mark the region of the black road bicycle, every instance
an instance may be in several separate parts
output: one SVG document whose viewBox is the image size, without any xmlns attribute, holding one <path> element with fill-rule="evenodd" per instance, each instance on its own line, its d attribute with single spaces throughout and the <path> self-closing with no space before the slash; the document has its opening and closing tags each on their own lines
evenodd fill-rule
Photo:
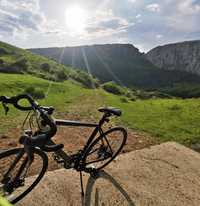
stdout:
<svg viewBox="0 0 200 206">
<path fill-rule="evenodd" d="M 104 114 L 97 124 L 74 121 L 55 119 L 52 116 L 54 109 L 53 107 L 47 107 L 41 106 L 28 95 L 24 94 L 9 98 L 1 95 L 0 100 L 7 114 L 9 109 L 8 104 L 12 104 L 17 109 L 29 112 L 24 122 L 29 122 L 31 127 L 33 116 L 36 120 L 37 124 L 37 130 L 24 130 L 19 140 L 23 147 L 0 151 L 0 194 L 12 203 L 16 203 L 24 197 L 37 185 L 44 175 L 47 170 L 48 164 L 48 157 L 46 153 L 53 152 L 54 160 L 64 166 L 64 168 L 68 169 L 72 168 L 80 172 L 81 190 L 84 196 L 83 185 L 82 172 L 90 173 L 92 175 L 96 175 L 98 171 L 105 167 L 107 165 L 119 154 L 126 142 L 127 137 L 127 133 L 125 129 L 121 127 L 115 127 L 103 132 L 102 125 L 107 122 L 111 116 L 121 116 L 121 110 L 109 107 L 98 109 Z M 68 155 L 63 149 L 64 145 L 53 142 L 51 138 L 57 133 L 57 126 L 70 126 L 93 127 L 94 129 L 82 150 L 79 150 L 76 154 Z M 24 101 L 28 101 L 28 106 L 24 106 Z"/>
</svg>

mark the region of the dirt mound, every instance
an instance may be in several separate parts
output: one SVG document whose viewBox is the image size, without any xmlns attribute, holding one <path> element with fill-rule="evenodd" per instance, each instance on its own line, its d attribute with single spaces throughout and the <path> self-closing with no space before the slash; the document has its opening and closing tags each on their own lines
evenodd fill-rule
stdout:
<svg viewBox="0 0 200 206">
<path fill-rule="evenodd" d="M 19 206 L 34 206 L 38 205 L 49 206 L 80 205 L 109 206 L 113 205 L 118 206 L 130 205 L 143 206 L 200 206 L 200 155 L 197 153 L 185 147 L 175 143 L 166 143 L 164 144 L 150 147 L 150 148 L 127 153 L 118 157 L 116 161 L 107 167 L 106 171 L 100 173 L 99 178 L 94 179 L 84 174 L 84 178 L 86 195 L 84 199 L 81 199 L 79 181 L 79 175 L 75 171 L 59 170 L 48 172 L 43 180 L 32 193 L 29 194 L 24 200 L 17 204 Z"/>
</svg>

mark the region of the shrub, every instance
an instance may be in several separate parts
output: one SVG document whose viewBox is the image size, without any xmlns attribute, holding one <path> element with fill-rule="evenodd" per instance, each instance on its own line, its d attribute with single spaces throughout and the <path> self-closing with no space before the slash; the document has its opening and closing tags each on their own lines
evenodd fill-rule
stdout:
<svg viewBox="0 0 200 206">
<path fill-rule="evenodd" d="M 200 96 L 200 86 L 198 85 L 192 84 L 194 85 L 190 84 L 192 85 L 185 83 L 183 84 L 177 84 L 171 87 L 165 88 L 160 91 L 162 91 L 170 95 L 183 98 L 183 99 L 188 98 L 199 98 Z"/>
<path fill-rule="evenodd" d="M 173 105 L 167 108 L 174 111 L 179 110 L 182 108 L 180 105 L 174 104 L 176 105 Z"/>
<path fill-rule="evenodd" d="M 4 65 L 4 62 L 1 58 L 0 61 L 0 66 Z"/>
<path fill-rule="evenodd" d="M 68 79 L 68 75 L 62 70 L 58 72 L 57 71 L 56 77 L 57 75 L 57 79 L 61 81 L 66 80 Z"/>
<path fill-rule="evenodd" d="M 27 59 L 23 57 L 19 58 L 16 62 L 11 65 L 10 64 L 10 69 L 11 67 L 13 72 L 16 71 L 17 73 L 21 72 L 22 74 L 22 71 L 27 71 L 30 65 Z"/>
<path fill-rule="evenodd" d="M 121 97 L 120 100 L 122 103 L 128 103 L 129 102 L 127 98 L 125 97 Z"/>
<path fill-rule="evenodd" d="M 40 68 L 44 71 L 49 72 L 51 68 L 49 64 L 48 63 L 44 63 L 40 65 Z"/>
<path fill-rule="evenodd" d="M 5 55 L 10 53 L 6 50 L 7 49 L 2 48 L 0 48 L 0 55 Z"/>
<path fill-rule="evenodd" d="M 23 72 L 19 67 L 13 66 L 3 66 L 0 68 L 0 72 L 9 73 L 19 74 L 23 74 Z"/>
<path fill-rule="evenodd" d="M 83 84 L 85 87 L 90 88 L 95 88 L 99 87 L 99 81 L 91 75 L 83 71 L 77 70 L 75 72 L 71 72 L 69 75 L 71 78 Z"/>
<path fill-rule="evenodd" d="M 34 88 L 35 87 L 27 87 L 24 92 L 25 93 L 30 95 L 34 98 L 37 99 L 41 99 L 45 98 L 45 94 L 44 94 L 43 90 Z"/>
<path fill-rule="evenodd" d="M 129 99 L 132 101 L 136 101 L 137 99 L 137 98 L 133 96 Z"/>
<path fill-rule="evenodd" d="M 104 83 L 102 86 L 105 91 L 118 95 L 120 95 L 124 94 L 123 88 L 116 84 L 117 83 L 111 82 L 106 82 L 108 83 Z"/>
</svg>

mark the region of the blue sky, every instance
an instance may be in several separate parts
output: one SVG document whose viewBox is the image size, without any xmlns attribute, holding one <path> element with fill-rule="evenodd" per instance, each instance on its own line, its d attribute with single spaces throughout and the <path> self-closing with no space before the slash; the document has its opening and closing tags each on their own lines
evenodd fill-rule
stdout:
<svg viewBox="0 0 200 206">
<path fill-rule="evenodd" d="M 142 51 L 147 51 L 156 46 L 174 42 L 189 40 L 200 39 L 200 0 L 162 0 L 164 1 L 153 0 L 73 0 L 0 0 L 0 40 L 25 48 L 63 46 L 85 45 L 111 43 L 130 43 L 136 46 Z M 77 12 L 77 16 L 73 14 Z"/>
</svg>

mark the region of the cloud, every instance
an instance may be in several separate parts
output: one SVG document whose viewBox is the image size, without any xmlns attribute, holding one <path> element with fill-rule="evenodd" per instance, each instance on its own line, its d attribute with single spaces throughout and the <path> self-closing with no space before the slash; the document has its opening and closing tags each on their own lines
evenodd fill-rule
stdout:
<svg viewBox="0 0 200 206">
<path fill-rule="evenodd" d="M 128 0 L 128 2 L 135 3 L 136 3 L 137 0 Z"/>
<path fill-rule="evenodd" d="M 148 11 L 155 12 L 160 12 L 160 5 L 156 3 L 152 3 L 154 4 L 150 4 L 146 6 L 146 8 Z"/>
<path fill-rule="evenodd" d="M 199 1 L 189 0 L 180 1 L 182 0 L 176 0 L 175 2 L 171 1 L 168 2 L 167 8 L 164 14 L 166 16 L 167 22 L 166 26 L 168 26 L 177 32 L 185 32 L 187 33 L 200 31 L 199 23 L 200 17 L 200 3 Z M 171 6 L 171 10 L 170 8 Z"/>
<path fill-rule="evenodd" d="M 157 33 L 156 38 L 159 39 L 163 38 L 163 35 L 162 34 L 158 34 Z"/>
<path fill-rule="evenodd" d="M 124 32 L 126 32 L 128 27 L 133 26 L 134 24 L 133 22 L 129 22 L 124 18 L 114 15 L 112 10 L 110 9 L 106 11 L 97 11 L 91 21 L 88 22 L 88 25 L 86 29 L 87 35 L 90 37 L 108 36 L 119 33 Z"/>
<path fill-rule="evenodd" d="M 10 42 L 22 47 L 51 46 L 73 45 L 118 42 L 128 42 L 139 46 L 141 50 L 147 50 L 157 45 L 200 38 L 200 29 L 199 25 L 200 17 L 200 0 L 165 0 L 161 1 L 155 0 L 117 0 L 117 2 L 113 0 L 103 0 L 100 2 L 96 0 L 76 0 L 76 3 L 80 5 L 88 14 L 87 24 L 85 26 L 85 32 L 72 35 L 66 27 L 65 19 L 65 9 L 72 4 L 72 1 L 61 0 L 57 1 L 47 0 L 0 0 L 0 32 L 1 40 Z"/>
<path fill-rule="evenodd" d="M 27 36 L 29 32 L 45 32 L 46 29 L 48 25 L 47 21 L 44 15 L 40 10 L 39 4 L 39 0 L 28 0 L 30 1 L 22 0 L 0 0 L 0 34 L 3 35 L 17 35 L 17 33 L 22 34 L 21 36 L 23 37 Z M 27 35 L 25 35 L 25 32 L 27 32 Z"/>
<path fill-rule="evenodd" d="M 137 19 L 141 18 L 141 14 L 137 14 L 136 16 L 136 20 Z"/>
</svg>

